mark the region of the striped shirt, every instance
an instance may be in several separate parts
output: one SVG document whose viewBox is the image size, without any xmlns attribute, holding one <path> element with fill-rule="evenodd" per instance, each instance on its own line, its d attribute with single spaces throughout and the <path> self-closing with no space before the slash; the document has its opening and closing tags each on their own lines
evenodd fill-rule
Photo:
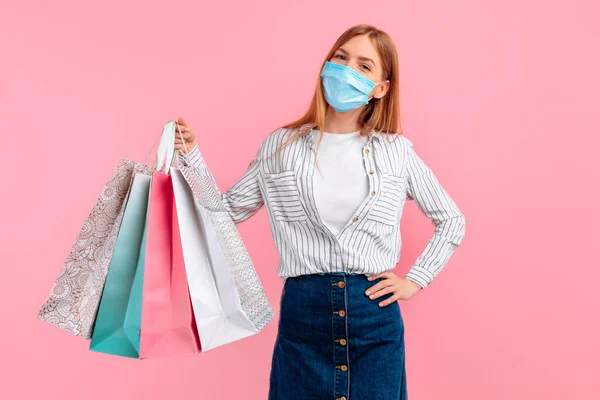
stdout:
<svg viewBox="0 0 600 400">
<path fill-rule="evenodd" d="M 266 137 L 245 172 L 231 187 L 221 194 L 223 204 L 236 224 L 247 220 L 265 204 L 270 225 L 271 233 L 280 257 L 276 273 L 282 278 L 316 273 L 337 272 L 361 273 L 369 275 L 391 270 L 399 263 L 401 248 L 400 221 L 406 200 L 414 200 L 423 214 L 433 222 L 434 232 L 405 277 L 424 288 L 428 286 L 443 268 L 465 235 L 465 218 L 429 167 L 416 153 L 412 142 L 402 135 L 392 135 L 371 131 L 363 147 L 362 157 L 369 184 L 369 193 L 342 229 L 336 235 L 321 221 L 316 207 L 312 183 L 315 170 L 316 146 L 320 132 L 314 129 L 285 147 L 274 156 L 269 158 L 282 143 L 288 139 L 294 130 L 280 127 Z M 193 165 L 206 168 L 198 147 L 189 152 L 189 161 Z M 179 163 L 185 162 L 185 156 L 179 154 Z"/>
</svg>

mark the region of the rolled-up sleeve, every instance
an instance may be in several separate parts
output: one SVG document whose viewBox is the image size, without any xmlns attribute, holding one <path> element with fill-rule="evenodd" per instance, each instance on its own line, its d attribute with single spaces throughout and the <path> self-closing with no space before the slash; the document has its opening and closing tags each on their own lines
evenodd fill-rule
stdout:
<svg viewBox="0 0 600 400">
<path fill-rule="evenodd" d="M 410 269 L 405 277 L 424 288 L 428 286 L 444 267 L 455 250 L 461 243 L 465 235 L 466 221 L 464 216 L 448 193 L 442 186 L 431 169 L 420 157 L 415 151 L 411 142 L 407 149 L 407 166 L 408 172 L 407 199 L 415 201 L 418 207 L 425 216 L 431 220 L 434 226 L 434 232 Z"/>
<path fill-rule="evenodd" d="M 250 162 L 246 170 L 231 187 L 221 194 L 221 201 L 235 224 L 241 223 L 257 213 L 264 204 L 262 193 L 259 184 L 259 177 L 261 158 L 261 148 Z M 207 168 L 206 164 L 197 146 L 197 144 L 188 154 L 187 160 L 196 168 Z M 180 153 L 178 159 L 180 166 L 186 159 L 186 157 Z M 207 175 L 210 176 L 218 190 L 218 186 L 211 172 L 207 170 Z"/>
</svg>

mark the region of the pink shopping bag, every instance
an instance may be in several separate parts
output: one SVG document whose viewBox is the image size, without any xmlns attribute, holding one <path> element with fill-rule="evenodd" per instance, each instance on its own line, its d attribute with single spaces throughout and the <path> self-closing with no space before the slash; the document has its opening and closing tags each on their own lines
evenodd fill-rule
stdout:
<svg viewBox="0 0 600 400">
<path fill-rule="evenodd" d="M 200 352 L 199 340 L 193 314 L 181 244 L 171 176 L 160 171 L 153 171 L 148 208 L 147 232 L 142 301 L 142 312 L 140 342 L 140 358 L 148 358 L 195 354 Z"/>
</svg>

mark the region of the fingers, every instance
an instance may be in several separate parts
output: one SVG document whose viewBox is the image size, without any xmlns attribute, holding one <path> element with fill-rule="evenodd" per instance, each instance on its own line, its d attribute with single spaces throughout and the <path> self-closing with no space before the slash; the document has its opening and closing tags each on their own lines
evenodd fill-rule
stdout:
<svg viewBox="0 0 600 400">
<path fill-rule="evenodd" d="M 187 144 L 185 145 L 184 145 L 180 142 L 174 144 L 174 150 L 178 150 L 183 151 L 184 147 L 188 152 L 191 150 L 191 146 Z"/>
<path fill-rule="evenodd" d="M 365 293 L 366 295 L 370 295 L 386 287 L 393 285 L 393 281 L 386 279 L 380 281 L 371 287 L 367 289 Z"/>
<path fill-rule="evenodd" d="M 185 125 L 177 124 L 176 129 L 176 135 L 183 134 L 191 132 L 191 129 Z"/>
<path fill-rule="evenodd" d="M 179 133 L 179 131 L 184 132 L 188 132 L 191 130 L 187 123 L 183 118 L 179 117 L 177 121 L 176 122 L 176 133 Z"/>
<path fill-rule="evenodd" d="M 380 307 L 384 307 L 392 303 L 397 301 L 400 297 L 399 296 L 395 294 L 380 302 L 379 305 Z"/>
<path fill-rule="evenodd" d="M 174 149 L 179 151 L 182 155 L 185 151 L 190 151 L 193 146 L 192 145 L 195 141 L 194 136 L 191 129 L 183 118 L 179 117 L 176 123 L 176 129 L 174 143 Z M 183 135 L 183 140 L 181 139 Z"/>
<path fill-rule="evenodd" d="M 372 299 L 376 299 L 386 294 L 394 291 L 394 287 L 392 286 L 388 286 L 375 291 L 371 290 L 370 291 L 369 298 Z"/>
<path fill-rule="evenodd" d="M 186 143 L 192 142 L 191 141 L 191 134 L 189 133 L 182 133 L 184 139 Z M 174 142 L 175 144 L 179 143 L 182 143 L 182 140 L 179 134 L 178 133 L 175 137 Z"/>
<path fill-rule="evenodd" d="M 379 302 L 378 306 L 382 307 L 386 306 L 396 301 L 404 296 L 400 293 L 398 288 L 394 286 L 389 286 L 384 288 L 372 294 L 368 297 L 372 300 L 375 300 L 381 297 L 386 295 L 391 294 L 391 296 L 389 296 L 385 299 Z"/>
</svg>

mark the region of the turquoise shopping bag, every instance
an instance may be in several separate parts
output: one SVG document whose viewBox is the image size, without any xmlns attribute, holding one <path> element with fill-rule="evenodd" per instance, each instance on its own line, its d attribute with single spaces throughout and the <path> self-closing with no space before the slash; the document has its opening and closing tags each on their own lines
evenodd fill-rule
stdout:
<svg viewBox="0 0 600 400">
<path fill-rule="evenodd" d="M 142 297 L 145 250 L 146 222 L 151 180 L 151 176 L 139 173 L 135 175 L 125 208 L 122 224 L 118 234 L 93 330 L 90 350 L 105 353 L 135 358 L 139 358 Z"/>
</svg>

